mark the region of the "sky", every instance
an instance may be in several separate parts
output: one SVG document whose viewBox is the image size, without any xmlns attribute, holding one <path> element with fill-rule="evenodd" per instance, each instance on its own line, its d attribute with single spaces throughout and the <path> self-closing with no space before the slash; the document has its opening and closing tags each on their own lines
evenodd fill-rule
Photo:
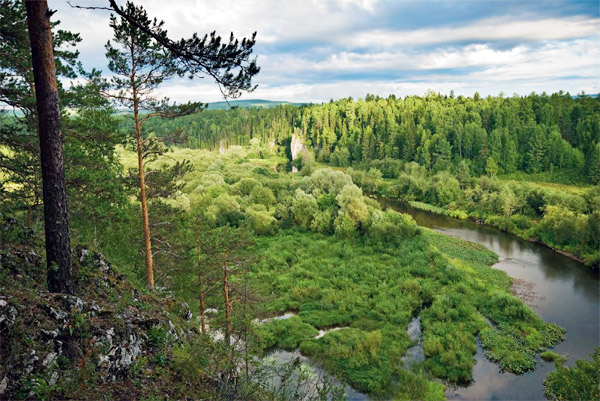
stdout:
<svg viewBox="0 0 600 401">
<path fill-rule="evenodd" d="M 595 93 L 600 92 L 600 0 L 580 1 L 537 1 L 483 0 L 479 1 L 337 0 L 137 0 L 136 4 L 143 5 L 151 16 L 163 20 L 171 38 L 189 37 L 195 32 L 202 35 L 214 31 L 227 38 L 232 31 L 239 38 L 258 32 L 254 51 L 261 71 L 252 81 L 259 86 L 253 93 L 244 93 L 241 99 L 261 99 L 300 102 L 324 102 L 345 97 L 361 98 L 368 93 L 384 96 L 424 95 L 428 90 L 470 96 L 477 92 L 481 95 L 548 93 L 560 91 Z M 61 21 L 61 28 L 80 33 L 83 40 L 78 46 L 85 69 L 97 68 L 109 74 L 103 47 L 112 36 L 108 11 L 74 9 L 63 0 L 49 0 L 50 8 L 57 11 L 53 18 Z M 190 80 L 184 78 L 167 81 L 161 88 L 161 94 L 177 102 L 198 101 L 210 102 L 223 100 L 218 88 L 210 78 Z M 106 6 L 107 0 L 71 0 L 72 4 L 87 6 Z"/>
</svg>

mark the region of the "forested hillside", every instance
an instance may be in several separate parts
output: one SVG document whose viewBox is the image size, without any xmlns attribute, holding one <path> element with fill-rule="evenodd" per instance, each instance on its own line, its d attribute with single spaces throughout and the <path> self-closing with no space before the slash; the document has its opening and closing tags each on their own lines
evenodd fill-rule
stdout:
<svg viewBox="0 0 600 401">
<path fill-rule="evenodd" d="M 313 148 L 317 160 L 342 166 L 379 159 L 391 158 L 407 162 L 414 161 L 434 172 L 445 170 L 462 159 L 468 162 L 472 172 L 477 175 L 486 173 L 486 166 L 495 166 L 498 174 L 525 171 L 529 173 L 556 172 L 566 175 L 573 181 L 597 183 L 600 177 L 600 101 L 597 97 L 575 96 L 561 92 L 550 95 L 534 94 L 526 96 L 480 98 L 477 93 L 471 98 L 448 96 L 430 93 L 423 97 L 411 96 L 403 99 L 393 96 L 382 98 L 368 95 L 364 100 L 342 99 L 324 104 L 299 107 L 283 106 L 267 109 L 242 109 L 209 111 L 170 121 L 156 119 L 149 122 L 148 131 L 193 148 L 217 149 L 221 145 L 248 145 L 251 138 L 258 138 L 262 142 L 285 146 L 295 131 Z"/>
</svg>

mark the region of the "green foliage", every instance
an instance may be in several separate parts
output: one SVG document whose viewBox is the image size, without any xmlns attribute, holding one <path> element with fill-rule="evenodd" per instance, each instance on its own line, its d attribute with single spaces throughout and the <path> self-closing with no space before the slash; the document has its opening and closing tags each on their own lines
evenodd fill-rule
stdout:
<svg viewBox="0 0 600 401">
<path fill-rule="evenodd" d="M 431 199 L 433 203 L 441 205 L 446 205 L 459 199 L 461 194 L 460 188 L 458 180 L 447 172 L 440 172 L 434 176 L 431 188 L 426 195 Z"/>
<path fill-rule="evenodd" d="M 342 239 L 351 239 L 357 236 L 357 232 L 356 227 L 353 220 L 347 215 L 339 215 L 336 219 L 334 225 L 334 230 L 336 236 Z"/>
<path fill-rule="evenodd" d="M 317 197 L 323 194 L 330 194 L 337 196 L 346 185 L 351 185 L 353 182 L 351 177 L 343 172 L 334 170 L 330 168 L 326 168 L 318 170 L 309 177 L 307 177 L 303 180 L 302 185 L 305 190 Z"/>
<path fill-rule="evenodd" d="M 485 171 L 488 176 L 493 177 L 497 175 L 498 171 L 498 166 L 496 161 L 494 157 L 488 157 L 486 161 Z"/>
<path fill-rule="evenodd" d="M 366 222 L 368 217 L 368 208 L 363 199 L 362 190 L 352 183 L 351 185 L 344 186 L 336 198 L 340 207 L 340 214 L 348 217 L 354 224 L 356 226 Z"/>
<path fill-rule="evenodd" d="M 52 37 L 55 53 L 60 101 L 66 182 L 72 235 L 78 240 L 93 242 L 96 238 L 93 233 L 116 217 L 118 209 L 126 203 L 128 191 L 124 186 L 123 172 L 114 151 L 114 146 L 122 141 L 115 135 L 116 125 L 113 110 L 100 93 L 101 77 L 97 71 L 85 72 L 78 63 L 77 45 L 81 40 L 79 35 L 59 28 L 60 22 L 52 22 Z M 0 113 L 0 212 L 7 213 L 32 227 L 42 224 L 42 194 L 39 141 L 37 134 L 37 113 L 36 109 L 30 45 L 27 30 L 25 5 L 22 1 L 4 0 L 0 4 L 2 24 L 0 51 L 3 56 L 0 61 L 0 103 L 16 108 L 16 114 Z M 67 87 L 64 82 L 80 81 Z"/>
<path fill-rule="evenodd" d="M 496 326 L 487 328 L 481 332 L 482 345 L 486 350 L 486 354 L 490 359 L 498 362 L 503 369 L 517 373 L 522 373 L 535 367 L 535 355 L 537 351 L 541 351 L 563 340 L 565 333 L 563 329 L 554 324 L 544 322 L 535 315 L 533 311 L 520 300 L 512 295 L 494 293 L 483 302 L 481 307 L 483 312 Z"/>
<path fill-rule="evenodd" d="M 159 348 L 165 346 L 168 342 L 169 338 L 167 329 L 161 325 L 154 325 L 149 329 L 147 336 L 147 341 L 150 346 Z"/>
<path fill-rule="evenodd" d="M 246 213 L 246 218 L 251 228 L 255 234 L 260 235 L 272 235 L 276 233 L 278 228 L 277 221 L 270 212 L 262 210 L 250 209 Z"/>
<path fill-rule="evenodd" d="M 459 210 L 450 210 L 437 206 L 421 202 L 415 201 L 409 201 L 409 204 L 416 209 L 430 212 L 438 214 L 452 217 L 464 220 L 468 218 L 468 214 L 466 212 Z"/>
<path fill-rule="evenodd" d="M 447 170 L 458 161 L 465 160 L 472 166 L 471 172 L 477 175 L 486 174 L 486 163 L 493 158 L 498 173 L 511 173 L 515 171 L 548 172 L 555 170 L 572 169 L 579 180 L 596 179 L 598 152 L 594 152 L 600 141 L 599 115 L 600 107 L 597 97 L 574 97 L 562 91 L 551 95 L 533 93 L 528 96 L 507 98 L 502 96 L 485 98 L 445 97 L 431 92 L 424 97 L 410 96 L 403 99 L 392 96 L 385 98 L 370 96 L 364 99 L 343 99 L 318 105 L 291 106 L 285 105 L 272 108 L 252 109 L 212 110 L 170 122 L 156 119 L 150 121 L 152 130 L 164 137 L 177 130 L 184 130 L 188 146 L 217 149 L 222 141 L 238 145 L 248 145 L 251 138 L 259 138 L 262 143 L 273 143 L 282 155 L 288 150 L 292 131 L 300 130 L 307 143 L 312 144 L 320 161 L 329 162 L 334 166 L 365 165 L 378 161 L 393 159 L 397 161 L 412 162 L 417 161 L 429 171 L 437 172 Z M 372 165 L 389 178 L 393 176 L 380 166 Z"/>
<path fill-rule="evenodd" d="M 590 159 L 588 167 L 588 176 L 591 182 L 597 185 L 600 185 L 600 143 L 597 143 L 590 151 Z"/>
<path fill-rule="evenodd" d="M 301 189 L 297 189 L 294 196 L 291 210 L 294 221 L 297 224 L 302 228 L 309 229 L 318 210 L 318 205 L 316 199 L 311 194 L 307 194 Z"/>
<path fill-rule="evenodd" d="M 402 198 L 418 209 L 461 219 L 472 218 L 510 232 L 526 239 L 538 240 L 551 247 L 566 251 L 577 256 L 592 266 L 597 266 L 599 258 L 600 240 L 598 236 L 597 223 L 598 204 L 597 200 L 598 186 L 586 188 L 545 183 L 538 184 L 521 181 L 528 176 L 517 175 L 521 180 L 502 180 L 490 177 L 464 179 L 463 184 L 448 172 L 441 172 L 434 175 L 429 175 L 409 164 L 405 164 L 397 179 L 391 181 L 378 192 L 383 195 Z M 459 179 L 461 172 L 467 166 L 464 165 L 458 169 Z"/>
<path fill-rule="evenodd" d="M 544 380 L 545 396 L 550 400 L 562 401 L 571 400 L 600 400 L 600 388 L 598 384 L 600 380 L 600 347 L 596 347 L 591 357 L 591 360 L 577 360 L 574 367 L 565 366 L 565 361 L 562 357 L 555 360 L 556 370 L 549 373 Z"/>
<path fill-rule="evenodd" d="M 207 210 L 207 214 L 217 226 L 221 226 L 229 224 L 236 226 L 243 217 L 240 206 L 236 198 L 226 193 L 222 193 L 213 200 Z"/>
<path fill-rule="evenodd" d="M 413 238 L 418 232 L 418 226 L 412 217 L 406 214 L 402 214 L 389 209 L 384 212 L 377 210 L 372 210 L 369 218 L 369 222 L 367 230 L 367 238 L 372 241 L 383 243 L 388 243 L 393 244 L 403 240 Z"/>
<path fill-rule="evenodd" d="M 401 371 L 398 376 L 398 381 L 396 385 L 398 389 L 398 393 L 394 395 L 394 400 L 410 401 L 414 400 L 435 401 L 441 401 L 446 400 L 445 387 L 443 384 L 436 382 L 427 380 L 423 375 L 409 371 Z"/>
<path fill-rule="evenodd" d="M 350 153 L 347 148 L 342 146 L 338 146 L 330 156 L 330 161 L 332 165 L 341 167 L 345 167 L 350 165 Z"/>
<path fill-rule="evenodd" d="M 562 357 L 558 354 L 552 351 L 545 351 L 540 354 L 540 356 L 543 360 L 548 361 L 555 361 L 561 358 Z"/>
<path fill-rule="evenodd" d="M 287 319 L 275 319 L 271 322 L 267 324 L 259 326 L 257 334 L 261 341 L 261 346 L 266 349 L 276 347 L 293 350 L 299 347 L 301 342 L 309 340 L 315 337 L 318 332 L 314 327 L 304 322 L 297 316 L 293 316 Z"/>
</svg>

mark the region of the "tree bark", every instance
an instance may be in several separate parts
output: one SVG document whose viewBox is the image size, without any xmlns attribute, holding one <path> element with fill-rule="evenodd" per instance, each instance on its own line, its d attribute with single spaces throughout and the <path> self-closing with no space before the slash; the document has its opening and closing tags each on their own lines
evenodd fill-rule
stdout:
<svg viewBox="0 0 600 401">
<path fill-rule="evenodd" d="M 201 328 L 201 332 L 206 335 L 206 318 L 205 313 L 206 315 L 205 306 L 205 280 L 204 276 L 202 272 L 201 262 L 200 247 L 200 235 L 198 232 L 197 237 L 197 260 L 199 272 L 199 283 L 200 289 L 199 298 L 200 306 Z"/>
<path fill-rule="evenodd" d="M 226 332 L 225 330 L 225 343 L 229 346 L 231 342 L 231 304 L 229 296 L 229 285 L 228 281 L 229 277 L 229 273 L 227 261 L 228 261 L 228 251 L 226 251 L 224 260 L 223 265 L 224 274 L 223 287 L 225 306 Z"/>
<path fill-rule="evenodd" d="M 141 135 L 141 128 L 139 123 L 137 101 L 134 108 L 136 129 L 136 136 L 138 159 L 140 195 L 142 210 L 144 237 L 145 249 L 145 261 L 146 269 L 147 285 L 150 290 L 154 290 L 153 257 L 152 252 L 150 227 L 149 220 L 145 178 L 143 159 L 143 149 Z"/>
<path fill-rule="evenodd" d="M 38 120 L 38 133 L 40 141 L 44 212 L 48 287 L 50 291 L 70 294 L 74 294 L 74 284 L 72 271 L 65 182 L 59 102 L 50 20 L 51 13 L 45 0 L 25 0 L 27 19 L 31 49 Z"/>
<path fill-rule="evenodd" d="M 131 81 L 134 110 L 134 115 L 136 135 L 136 140 L 138 160 L 138 169 L 140 192 L 140 202 L 141 200 L 145 250 L 145 260 L 147 285 L 150 290 L 154 290 L 153 259 L 151 241 L 151 237 L 146 189 L 143 154 L 143 144 L 141 134 L 141 123 L 139 117 L 138 96 L 136 84 L 135 80 L 136 76 L 136 71 L 134 49 L 133 40 L 132 38 L 131 51 L 131 58 L 132 64 Z"/>
</svg>

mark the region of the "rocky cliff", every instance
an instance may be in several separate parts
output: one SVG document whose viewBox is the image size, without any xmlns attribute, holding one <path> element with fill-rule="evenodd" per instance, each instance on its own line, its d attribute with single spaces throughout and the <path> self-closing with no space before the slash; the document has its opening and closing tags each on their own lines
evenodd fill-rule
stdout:
<svg viewBox="0 0 600 401">
<path fill-rule="evenodd" d="M 303 142 L 303 141 L 298 132 L 294 132 L 292 135 L 292 138 L 290 146 L 291 151 L 292 161 L 297 159 L 302 152 L 306 149 L 306 147 Z M 292 172 L 297 172 L 297 169 L 294 165 L 292 168 Z"/>
<path fill-rule="evenodd" d="M 45 262 L 32 246 L 4 246 L 0 251 L 0 400 L 27 399 L 135 399 L 156 395 L 178 398 L 190 390 L 175 382 L 186 370 L 186 363 L 178 364 L 177 357 L 187 359 L 178 351 L 203 340 L 189 320 L 193 317 L 186 304 L 179 302 L 165 294 L 142 293 L 127 282 L 99 253 L 82 248 L 77 249 L 73 256 L 77 280 L 77 292 L 74 296 L 50 293 L 44 289 Z M 200 383 L 205 379 L 199 373 L 196 378 Z"/>
</svg>

